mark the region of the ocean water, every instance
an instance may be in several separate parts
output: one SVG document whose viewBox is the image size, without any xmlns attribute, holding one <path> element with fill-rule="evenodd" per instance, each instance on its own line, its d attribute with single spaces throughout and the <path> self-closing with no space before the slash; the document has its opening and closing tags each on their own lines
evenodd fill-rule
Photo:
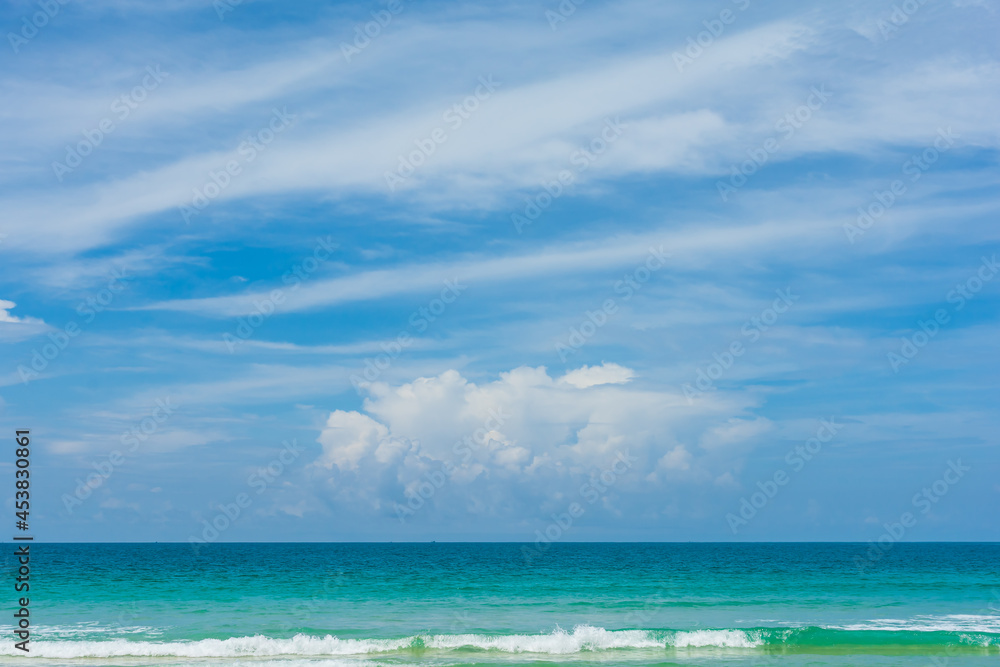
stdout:
<svg viewBox="0 0 1000 667">
<path fill-rule="evenodd" d="M 424 544 L 217 544 L 196 551 L 184 544 L 106 545 L 33 544 L 30 600 L 33 635 L 28 656 L 14 649 L 11 624 L 3 625 L 0 663 L 66 665 L 216 665 L 279 666 L 470 665 L 904 665 L 923 666 L 1000 665 L 1000 544 L 898 544 L 868 560 L 868 544 L 556 544 L 527 558 L 522 544 Z M 13 586 L 5 583 L 5 609 L 14 610 Z M 4 581 L 13 582 L 12 559 L 5 557 Z"/>
</svg>

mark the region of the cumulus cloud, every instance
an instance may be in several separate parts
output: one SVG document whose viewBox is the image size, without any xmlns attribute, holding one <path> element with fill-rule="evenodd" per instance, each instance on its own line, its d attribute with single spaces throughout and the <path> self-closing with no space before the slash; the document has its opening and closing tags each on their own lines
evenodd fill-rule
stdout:
<svg viewBox="0 0 1000 667">
<path fill-rule="evenodd" d="M 326 426 L 318 440 L 323 446 L 323 454 L 315 463 L 329 468 L 335 465 L 343 469 L 356 469 L 360 460 L 375 451 L 388 435 L 388 429 L 369 417 L 356 412 L 347 412 L 338 409 L 329 416 Z"/>
<path fill-rule="evenodd" d="M 524 517 L 544 513 L 579 496 L 582 483 L 601 478 L 624 455 L 630 463 L 625 473 L 619 462 L 614 484 L 605 492 L 602 507 L 613 512 L 618 504 L 646 503 L 665 480 L 712 481 L 722 470 L 707 474 L 698 466 L 714 464 L 709 456 L 700 461 L 682 441 L 702 432 L 716 419 L 711 402 L 692 408 L 677 389 L 646 390 L 631 383 L 635 371 L 617 364 L 607 362 L 599 366 L 583 366 L 554 379 L 544 367 L 518 367 L 487 383 L 474 383 L 455 370 L 397 385 L 371 383 L 362 411 L 332 411 L 319 437 L 322 450 L 309 472 L 340 501 L 368 505 L 367 509 L 390 514 L 418 498 L 417 506 L 432 505 L 437 513 L 505 514 Z"/>
</svg>

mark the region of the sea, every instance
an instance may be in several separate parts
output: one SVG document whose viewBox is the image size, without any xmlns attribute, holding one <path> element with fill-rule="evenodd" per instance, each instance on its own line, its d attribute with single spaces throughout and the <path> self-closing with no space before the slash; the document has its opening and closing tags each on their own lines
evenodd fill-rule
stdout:
<svg viewBox="0 0 1000 667">
<path fill-rule="evenodd" d="M 13 613 L 17 608 L 15 545 L 6 543 L 0 664 L 91 665 L 242 665 L 258 667 L 373 667 L 377 665 L 561 665 L 613 667 L 619 665 L 899 665 L 927 667 L 1000 666 L 1000 543 L 742 543 L 560 543 L 533 545 L 501 543 L 33 544 L 31 548 L 29 652 L 15 648 Z"/>
</svg>

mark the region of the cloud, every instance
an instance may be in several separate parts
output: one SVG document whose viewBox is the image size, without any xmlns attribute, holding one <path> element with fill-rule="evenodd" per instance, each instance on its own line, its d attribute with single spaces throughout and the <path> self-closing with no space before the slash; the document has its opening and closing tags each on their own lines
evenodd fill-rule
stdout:
<svg viewBox="0 0 1000 667">
<path fill-rule="evenodd" d="M 107 111 L 108 104 L 131 86 L 142 68 L 121 68 L 112 75 L 72 70 L 62 83 L 40 84 L 32 71 L 3 82 L 18 107 L 5 112 L 12 128 L 34 123 L 30 132 L 7 133 L 17 163 L 37 164 L 38 179 L 0 194 L 0 202 L 11 220 L 28 221 L 9 241 L 29 253 L 73 251 L 114 242 L 130 227 L 182 221 L 176 209 L 237 153 L 241 139 L 261 127 L 276 104 L 303 121 L 271 145 L 222 191 L 211 207 L 214 214 L 228 201 L 265 196 L 306 196 L 313 200 L 372 195 L 419 211 L 508 206 L 517 194 L 567 169 L 571 155 L 592 141 L 608 119 L 619 117 L 629 127 L 609 151 L 577 177 L 588 184 L 650 173 L 728 176 L 731 167 L 775 134 L 775 123 L 801 105 L 813 86 L 828 86 L 834 98 L 770 159 L 783 162 L 805 154 L 870 154 L 928 141 L 945 117 L 966 144 L 996 147 L 989 110 L 997 105 L 998 64 L 983 55 L 943 58 L 935 52 L 904 61 L 905 70 L 875 44 L 833 66 L 817 58 L 838 41 L 857 35 L 840 24 L 804 13 L 782 20 L 753 21 L 748 13 L 681 72 L 672 57 L 690 36 L 670 29 L 651 44 L 632 39 L 639 23 L 660 24 L 661 9 L 634 2 L 626 12 L 635 21 L 621 21 L 621 6 L 596 6 L 574 21 L 574 30 L 552 34 L 542 22 L 506 15 L 491 23 L 456 14 L 444 22 L 431 7 L 400 22 L 358 61 L 349 64 L 323 34 L 350 33 L 354 24 L 321 22 L 296 40 L 276 29 L 271 50 L 240 51 L 241 32 L 225 30 L 186 36 L 186 47 L 216 48 L 219 41 L 235 53 L 210 69 L 156 42 L 148 55 L 163 58 L 170 77 L 108 143 L 124 138 L 157 144 L 141 156 L 122 157 L 107 171 L 95 170 L 55 191 L 43 164 Z M 479 76 L 495 74 L 501 86 L 434 151 L 400 190 L 389 192 L 384 174 L 443 122 L 443 113 L 472 92 Z M 512 40 L 547 66 L 524 68 L 505 58 Z M 427 61 L 456 63 L 446 76 L 426 78 Z M 51 144 L 43 158 L 34 147 L 43 140 Z M 691 26 L 701 26 L 701 12 L 691 11 Z M 670 26 L 687 24 L 675 16 Z"/>
<path fill-rule="evenodd" d="M 634 376 L 634 370 L 616 364 L 604 362 L 601 366 L 584 366 L 568 373 L 561 378 L 562 381 L 581 389 L 602 384 L 624 384 L 630 381 Z"/>
<path fill-rule="evenodd" d="M 701 108 L 649 112 L 650 105 L 673 106 L 675 99 L 709 79 L 722 86 L 737 73 L 789 55 L 806 47 L 803 25 L 778 22 L 721 39 L 699 63 L 698 77 L 678 73 L 669 50 L 621 54 L 603 62 L 569 65 L 539 81 L 517 72 L 517 81 L 500 82 L 500 88 L 440 146 L 410 182 L 423 188 L 404 188 L 413 197 L 462 206 L 474 200 L 502 201 L 512 190 L 537 186 L 539 177 L 549 178 L 567 166 L 572 152 L 588 144 L 611 117 L 628 114 L 636 120 L 639 135 L 624 147 L 635 159 L 622 154 L 610 165 L 617 175 L 652 169 L 684 169 L 693 162 L 689 150 L 725 125 L 720 117 Z M 335 122 L 314 122 L 303 128 L 293 128 L 270 145 L 260 159 L 243 160 L 237 148 L 239 140 L 206 148 L 185 144 L 185 151 L 162 163 L 67 188 L 44 200 L 16 195 L 1 202 L 14 219 L 37 220 L 9 242 L 32 251 L 43 238 L 47 249 L 72 250 L 106 243 L 140 220 L 190 204 L 193 189 L 204 187 L 207 175 L 233 159 L 241 163 L 243 172 L 223 189 L 215 203 L 253 196 L 292 193 L 390 195 L 384 173 L 395 166 L 399 155 L 413 150 L 413 143 L 444 124 L 442 114 L 471 92 L 433 90 L 386 105 L 390 112 L 339 116 Z M 320 68 L 301 56 L 291 68 L 280 61 L 241 71 L 242 80 L 256 82 L 237 89 L 257 91 L 259 81 L 279 80 L 267 88 L 273 101 L 284 109 L 284 86 L 301 82 L 286 73 L 307 69 L 303 81 L 331 66 L 332 54 L 323 54 Z M 317 75 L 311 99 L 303 100 L 311 118 L 330 103 L 329 97 L 358 84 L 347 79 L 332 87 Z M 269 111 L 242 109 L 244 133 L 254 133 L 268 122 Z M 226 97 L 239 107 L 251 102 L 234 93 Z M 206 95 L 184 92 L 183 99 L 205 100 Z M 222 77 L 212 87 L 228 89 L 232 86 Z M 595 169 L 581 175 L 583 181 L 599 171 Z M 172 75 L 174 86 L 183 78 L 178 73 Z M 298 115 L 293 103 L 287 113 Z"/>
<path fill-rule="evenodd" d="M 657 470 L 711 480 L 719 474 L 708 476 L 696 471 L 700 462 L 678 441 L 683 431 L 705 428 L 702 423 L 713 412 L 710 406 L 689 407 L 677 390 L 648 391 L 627 384 L 634 374 L 631 369 L 610 362 L 598 366 L 578 368 L 555 380 L 544 367 L 518 367 L 480 385 L 451 370 L 394 387 L 382 382 L 369 385 L 363 411 L 332 411 L 318 439 L 323 451 L 311 466 L 313 476 L 332 485 L 341 499 L 389 513 L 431 483 L 435 490 L 430 503 L 445 514 L 463 506 L 474 513 L 512 510 L 516 506 L 530 515 L 552 503 L 575 495 L 581 483 L 606 470 L 621 455 L 631 457 L 629 485 L 616 485 L 616 495 L 630 496 L 660 482 L 647 474 Z"/>
<path fill-rule="evenodd" d="M 17 306 L 14 302 L 0 299 L 0 341 L 7 342 L 13 342 L 29 338 L 43 332 L 50 328 L 40 319 L 29 317 L 20 317 L 12 315 L 10 311 Z"/>
<path fill-rule="evenodd" d="M 535 251 L 504 255 L 474 256 L 444 262 L 436 261 L 361 272 L 344 277 L 310 281 L 294 291 L 282 290 L 281 311 L 287 313 L 390 296 L 440 290 L 446 280 L 494 282 L 519 281 L 536 277 L 592 273 L 612 268 L 640 264 L 652 250 L 670 255 L 670 265 L 681 267 L 698 267 L 707 259 L 758 252 L 769 255 L 786 255 L 789 248 L 824 242 L 837 227 L 836 221 L 796 218 L 749 225 L 720 227 L 705 225 L 656 230 L 642 234 L 614 234 L 598 239 L 547 247 Z M 191 312 L 207 317 L 241 316 L 254 311 L 256 304 L 270 298 L 271 290 L 261 290 L 236 295 L 193 299 L 177 299 L 151 304 L 140 309 Z"/>
<path fill-rule="evenodd" d="M 388 437 L 389 432 L 386 427 L 367 416 L 359 413 L 336 410 L 328 418 L 326 426 L 318 440 L 323 447 L 323 455 L 314 463 L 329 468 L 335 465 L 342 469 L 357 469 L 360 460 L 373 453 Z"/>
<path fill-rule="evenodd" d="M 657 463 L 657 467 L 667 470 L 675 470 L 686 471 L 690 469 L 692 456 L 683 445 L 679 445 L 673 449 L 662 457 Z"/>
<path fill-rule="evenodd" d="M 13 302 L 4 300 L 0 300 L 0 322 L 5 323 L 15 323 L 23 321 L 16 317 L 11 315 L 9 311 L 17 305 Z"/>
<path fill-rule="evenodd" d="M 760 435 L 769 431 L 772 427 L 771 422 L 764 418 L 757 418 L 753 420 L 732 418 L 721 424 L 712 428 L 703 435 L 699 443 L 701 448 L 713 452 L 726 451 L 734 449 L 746 449 Z"/>
</svg>

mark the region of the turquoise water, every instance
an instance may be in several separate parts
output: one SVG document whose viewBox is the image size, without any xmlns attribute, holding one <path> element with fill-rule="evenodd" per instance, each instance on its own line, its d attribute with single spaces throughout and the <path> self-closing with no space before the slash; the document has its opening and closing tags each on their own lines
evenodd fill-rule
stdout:
<svg viewBox="0 0 1000 667">
<path fill-rule="evenodd" d="M 189 545 L 36 545 L 32 547 L 31 613 L 34 633 L 29 658 L 13 648 L 12 625 L 4 626 L 0 662 L 78 665 L 411 665 L 512 665 L 516 664 L 633 665 L 1000 665 L 1000 544 L 897 544 L 868 560 L 869 544 L 554 544 L 543 553 L 516 544 L 233 544 L 204 546 L 197 554 Z M 13 581 L 12 560 L 7 556 L 4 577 Z M 14 593 L 5 584 L 7 609 L 13 608 Z"/>
</svg>

